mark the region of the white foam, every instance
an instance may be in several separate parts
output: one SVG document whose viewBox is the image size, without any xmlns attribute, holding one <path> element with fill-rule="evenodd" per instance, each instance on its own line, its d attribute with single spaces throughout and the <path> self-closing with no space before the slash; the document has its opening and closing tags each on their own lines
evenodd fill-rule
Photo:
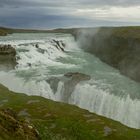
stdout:
<svg viewBox="0 0 140 140">
<path fill-rule="evenodd" d="M 39 81 L 32 80 L 32 79 L 27 81 L 24 79 L 20 77 L 18 77 L 13 73 L 12 72 L 8 73 L 4 72 L 0 72 L 0 83 L 7 87 L 8 87 L 9 90 L 19 93 L 24 93 L 28 95 L 33 95 L 40 96 L 50 99 L 55 100 L 54 94 L 53 93 L 49 85 L 45 80 Z M 11 80 L 12 78 L 12 82 Z"/>
</svg>

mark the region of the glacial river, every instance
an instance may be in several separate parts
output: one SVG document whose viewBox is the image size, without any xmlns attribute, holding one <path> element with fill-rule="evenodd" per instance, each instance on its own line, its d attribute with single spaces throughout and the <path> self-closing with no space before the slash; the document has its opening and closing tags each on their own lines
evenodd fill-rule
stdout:
<svg viewBox="0 0 140 140">
<path fill-rule="evenodd" d="M 14 70 L 6 71 L 0 71 L 0 83 L 4 85 L 13 91 L 21 93 L 25 93 L 29 95 L 38 95 L 55 101 L 66 102 L 70 104 L 73 104 L 81 108 L 86 109 L 97 114 L 111 118 L 120 122 L 130 127 L 136 128 L 140 128 L 140 84 L 135 82 L 124 76 L 119 73 L 119 71 L 113 68 L 102 62 L 95 56 L 85 52 L 78 46 L 78 44 L 71 35 L 67 34 L 56 34 L 38 33 L 34 34 L 30 33 L 19 34 L 17 33 L 4 37 L 0 37 L 0 44 L 11 44 L 15 48 L 17 53 L 16 56 L 17 65 Z M 64 90 L 65 86 L 64 74 L 68 73 L 70 72 L 77 72 L 85 74 L 90 76 L 90 80 L 81 81 L 73 87 L 73 90 L 68 91 L 69 96 L 67 96 L 67 100 L 64 100 L 63 96 L 68 93 Z M 53 78 L 53 80 L 49 80 Z M 71 84 L 68 86 L 72 86 Z"/>
</svg>

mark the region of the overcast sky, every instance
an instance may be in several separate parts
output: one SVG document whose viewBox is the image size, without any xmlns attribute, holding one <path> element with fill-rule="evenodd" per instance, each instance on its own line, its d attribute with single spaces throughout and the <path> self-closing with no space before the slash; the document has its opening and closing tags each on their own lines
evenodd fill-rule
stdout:
<svg viewBox="0 0 140 140">
<path fill-rule="evenodd" d="M 0 26 L 14 27 L 19 28 L 38 28 L 45 29 L 49 28 L 70 27 L 84 27 L 105 26 L 136 25 L 140 25 L 140 0 L 0 0 Z"/>
</svg>

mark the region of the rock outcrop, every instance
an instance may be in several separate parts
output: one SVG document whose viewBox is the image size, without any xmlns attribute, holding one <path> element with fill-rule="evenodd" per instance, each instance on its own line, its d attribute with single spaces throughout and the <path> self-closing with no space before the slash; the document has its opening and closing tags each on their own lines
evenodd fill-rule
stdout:
<svg viewBox="0 0 140 140">
<path fill-rule="evenodd" d="M 71 78 L 71 80 L 76 82 L 77 83 L 81 81 L 88 80 L 90 80 L 90 76 L 82 73 L 76 72 L 71 72 L 64 74 L 65 77 L 70 78 Z"/>
<path fill-rule="evenodd" d="M 71 72 L 64 74 L 64 76 L 60 77 L 52 77 L 49 79 L 45 81 L 48 83 L 49 83 L 51 88 L 55 95 L 56 91 L 57 93 L 58 85 L 60 81 L 64 83 L 64 88 L 62 88 L 61 95 L 61 101 L 64 102 L 68 103 L 69 99 L 77 84 L 83 81 L 90 80 L 90 76 L 82 73 L 76 72 Z"/>
<path fill-rule="evenodd" d="M 9 44 L 7 45 L 0 44 L 0 70 L 7 70 L 14 69 L 14 68 L 16 64 L 16 52 L 15 48 L 14 48 L 10 45 Z"/>
<path fill-rule="evenodd" d="M 53 39 L 52 42 L 53 45 L 59 50 L 64 51 L 65 45 L 63 42 L 64 41 L 61 41 Z"/>
<path fill-rule="evenodd" d="M 69 99 L 77 84 L 83 81 L 85 81 L 90 80 L 90 76 L 82 73 L 76 72 L 72 73 L 74 72 L 69 72 L 71 73 L 67 73 L 64 75 L 67 79 L 64 83 L 64 89 L 63 96 L 62 100 L 65 102 L 68 102 Z"/>
<path fill-rule="evenodd" d="M 7 44 L 5 45 L 1 44 L 0 47 L 0 55 L 11 55 L 15 56 L 16 55 L 16 51 L 11 45 Z"/>
</svg>

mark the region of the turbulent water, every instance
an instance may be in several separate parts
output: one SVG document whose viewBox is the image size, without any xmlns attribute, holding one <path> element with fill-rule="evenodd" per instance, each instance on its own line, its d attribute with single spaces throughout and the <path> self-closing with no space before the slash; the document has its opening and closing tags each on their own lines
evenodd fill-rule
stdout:
<svg viewBox="0 0 140 140">
<path fill-rule="evenodd" d="M 15 48 L 17 52 L 16 58 L 18 63 L 15 69 L 8 72 L 2 71 L 0 73 L 0 82 L 11 90 L 21 93 L 25 93 L 29 95 L 38 95 L 57 101 L 61 101 L 76 105 L 80 107 L 115 120 L 119 121 L 124 124 L 131 127 L 136 128 L 140 128 L 140 84 L 135 82 L 124 76 L 119 73 L 119 71 L 109 66 L 102 62 L 97 58 L 93 55 L 87 53 L 80 49 L 72 36 L 68 34 L 27 34 L 13 34 L 6 37 L 0 37 L 0 44 L 12 44 Z M 78 82 L 75 86 L 66 82 L 64 75 L 69 72 L 77 72 L 89 75 L 92 79 Z M 65 89 L 67 85 L 72 86 L 71 89 Z M 68 98 L 64 100 L 64 96 Z"/>
</svg>

